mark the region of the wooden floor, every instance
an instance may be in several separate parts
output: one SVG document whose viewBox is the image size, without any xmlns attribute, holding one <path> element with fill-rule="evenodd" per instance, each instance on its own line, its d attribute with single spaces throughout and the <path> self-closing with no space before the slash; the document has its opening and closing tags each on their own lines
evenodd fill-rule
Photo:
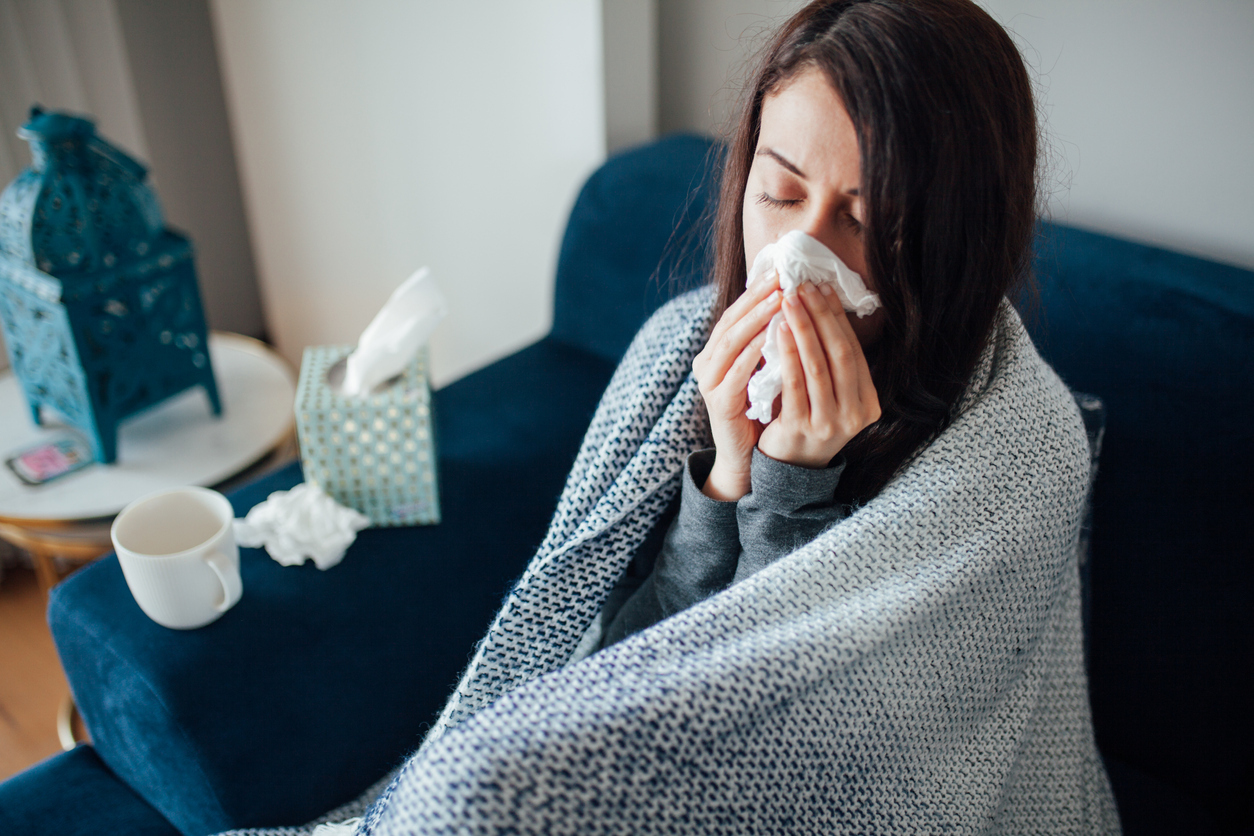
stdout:
<svg viewBox="0 0 1254 836">
<path fill-rule="evenodd" d="M 45 615 L 46 597 L 40 590 L 33 570 L 19 567 L 6 569 L 0 584 L 0 781 L 61 750 L 57 732 L 57 715 L 59 706 L 68 693 L 68 686 L 58 660 Z"/>
</svg>

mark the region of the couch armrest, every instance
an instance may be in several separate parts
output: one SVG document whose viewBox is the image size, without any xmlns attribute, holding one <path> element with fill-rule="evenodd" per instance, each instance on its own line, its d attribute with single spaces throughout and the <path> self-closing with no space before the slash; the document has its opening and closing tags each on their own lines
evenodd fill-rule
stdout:
<svg viewBox="0 0 1254 836">
<path fill-rule="evenodd" d="M 102 833 L 123 834 L 130 836 L 178 836 L 174 827 L 123 783 L 101 762 L 92 746 L 81 745 L 70 751 L 60 753 L 0 783 L 0 833 L 27 836 L 95 836 Z"/>
<path fill-rule="evenodd" d="M 213 833 L 226 828 L 299 823 L 355 797 L 414 748 L 443 702 L 507 589 L 539 543 L 589 418 L 613 368 L 606 360 L 546 339 L 435 393 L 434 404 L 443 522 L 437 526 L 364 530 L 341 564 L 323 573 L 311 565 L 283 568 L 258 550 L 241 549 L 242 600 L 218 621 L 200 630 L 174 631 L 153 624 L 132 601 L 115 556 L 98 561 L 53 590 L 49 621 L 76 700 L 102 761 L 185 834 Z M 290 487 L 302 478 L 295 464 L 236 492 L 231 498 L 238 516 L 273 491 Z"/>
</svg>

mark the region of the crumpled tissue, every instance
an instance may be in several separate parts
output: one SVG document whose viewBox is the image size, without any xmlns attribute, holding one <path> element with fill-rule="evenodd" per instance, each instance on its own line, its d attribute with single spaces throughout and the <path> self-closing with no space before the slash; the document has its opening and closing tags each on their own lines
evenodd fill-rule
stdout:
<svg viewBox="0 0 1254 836">
<path fill-rule="evenodd" d="M 398 287 L 360 336 L 356 350 L 347 358 L 342 389 L 343 394 L 353 397 L 368 394 L 379 385 L 401 373 L 447 313 L 447 302 L 427 267 L 422 267 Z"/>
<path fill-rule="evenodd" d="M 287 491 L 273 491 L 265 501 L 253 507 L 244 518 L 234 520 L 234 533 L 237 544 L 244 547 L 264 547 L 273 559 L 283 565 L 300 565 L 311 558 L 319 569 L 325 570 L 338 564 L 360 530 L 370 526 L 369 518 L 357 511 L 339 504 L 317 485 L 305 482 Z"/>
<path fill-rule="evenodd" d="M 748 286 L 774 272 L 778 274 L 781 290 L 786 295 L 795 294 L 800 285 L 807 281 L 817 285 L 828 283 L 834 288 L 845 310 L 864 318 L 882 305 L 878 295 L 868 290 L 860 275 L 847 266 L 839 257 L 819 241 L 799 230 L 792 230 L 776 241 L 763 247 L 756 257 L 748 277 Z M 782 391 L 782 371 L 780 366 L 777 339 L 779 326 L 785 320 L 782 311 L 774 316 L 767 327 L 767 337 L 762 351 L 764 364 L 749 380 L 747 391 L 750 404 L 745 417 L 766 424 L 771 421 L 774 401 Z"/>
</svg>

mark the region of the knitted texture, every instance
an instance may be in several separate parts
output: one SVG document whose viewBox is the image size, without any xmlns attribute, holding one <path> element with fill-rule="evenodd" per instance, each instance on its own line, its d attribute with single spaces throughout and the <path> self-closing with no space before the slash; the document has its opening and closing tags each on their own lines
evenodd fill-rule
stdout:
<svg viewBox="0 0 1254 836">
<path fill-rule="evenodd" d="M 794 553 L 717 595 L 573 665 L 565 664 L 635 550 L 675 494 L 686 454 L 709 443 L 704 407 L 689 367 L 709 332 L 713 294 L 708 288 L 681 297 L 660 310 L 640 331 L 602 398 L 542 546 L 500 611 L 433 730 L 366 814 L 359 834 L 621 833 L 1118 833 L 1113 798 L 1093 740 L 1083 662 L 1076 549 L 1089 481 L 1089 448 L 1074 399 L 1039 356 L 1013 310 L 1005 304 L 954 422 L 871 501 Z"/>
</svg>

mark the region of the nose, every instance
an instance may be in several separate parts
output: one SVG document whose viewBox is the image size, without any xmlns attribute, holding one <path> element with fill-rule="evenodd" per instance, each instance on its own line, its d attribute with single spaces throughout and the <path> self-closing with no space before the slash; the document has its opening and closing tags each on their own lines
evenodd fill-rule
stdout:
<svg viewBox="0 0 1254 836">
<path fill-rule="evenodd" d="M 835 208 L 815 201 L 803 217 L 799 218 L 796 228 L 822 243 L 840 256 L 838 231 L 839 217 Z"/>
</svg>

